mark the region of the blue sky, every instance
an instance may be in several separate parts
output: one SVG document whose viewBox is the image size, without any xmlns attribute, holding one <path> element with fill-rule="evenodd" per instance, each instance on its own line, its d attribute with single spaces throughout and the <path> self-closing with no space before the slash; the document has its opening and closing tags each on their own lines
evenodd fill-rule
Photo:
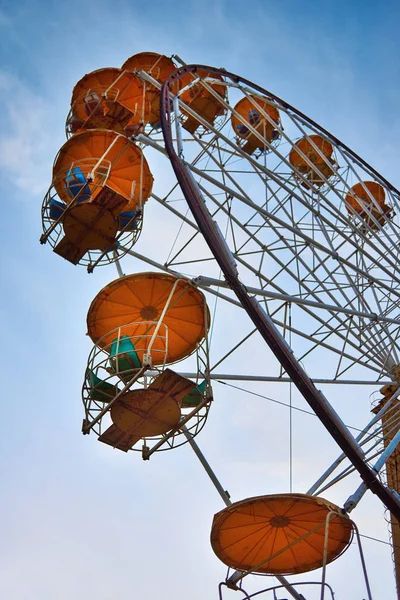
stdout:
<svg viewBox="0 0 400 600">
<path fill-rule="evenodd" d="M 80 433 L 81 419 L 80 386 L 90 345 L 85 335 L 86 310 L 98 290 L 116 276 L 113 267 L 100 268 L 90 277 L 83 268 L 73 267 L 40 245 L 40 204 L 50 182 L 53 159 L 65 140 L 64 125 L 73 85 L 87 72 L 105 66 L 120 66 L 129 56 L 145 50 L 179 55 L 187 62 L 209 64 L 237 72 L 293 104 L 346 143 L 399 188 L 398 161 L 400 72 L 399 3 L 394 1 L 335 2 L 258 0 L 248 4 L 220 0 L 155 2 L 88 0 L 59 1 L 0 1 L 0 125 L 0 183 L 3 211 L 0 223 L 2 254 L 1 275 L 3 292 L 0 313 L 3 341 L 1 358 L 3 423 L 0 439 L 0 467 L 3 489 L 0 499 L 0 595 L 9 600 L 85 599 L 107 600 L 121 595 L 149 600 L 217 598 L 217 583 L 224 578 L 225 569 L 212 554 L 208 538 L 212 515 L 221 509 L 220 500 L 188 448 L 165 453 L 144 464 L 137 455 L 121 456 Z M 270 440 L 280 447 L 274 419 L 288 421 L 285 409 L 265 407 L 264 401 L 246 398 L 245 415 L 242 396 L 219 387 L 209 423 L 198 441 L 234 499 L 275 491 L 283 484 L 280 468 L 287 469 L 287 457 L 272 463 Z M 389 548 L 383 544 L 365 541 L 376 598 L 394 599 Z M 297 464 L 298 491 L 305 491 L 310 471 L 321 472 L 337 454 L 336 445 L 327 443 L 321 458 L 305 449 Z M 369 495 L 355 516 L 367 535 L 388 539 L 379 502 Z M 352 409 L 341 406 L 353 424 L 367 420 L 370 390 L 351 390 Z M 346 582 L 358 562 L 355 553 L 352 560 L 331 566 L 343 598 L 347 596 Z M 144 270 L 138 262 L 126 260 L 125 271 Z M 310 417 L 298 417 L 299 430 L 308 426 Z M 263 392 L 279 397 L 280 391 L 267 389 Z"/>
</svg>

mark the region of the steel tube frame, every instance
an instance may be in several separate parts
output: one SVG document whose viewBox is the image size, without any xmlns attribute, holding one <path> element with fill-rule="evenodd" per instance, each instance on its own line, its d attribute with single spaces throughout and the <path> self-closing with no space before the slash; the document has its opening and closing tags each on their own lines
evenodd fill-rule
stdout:
<svg viewBox="0 0 400 600">
<path fill-rule="evenodd" d="M 187 73 L 193 73 L 199 68 L 240 81 L 254 88 L 263 94 L 271 96 L 269 92 L 234 74 L 216 68 L 200 65 L 189 65 L 176 70 L 163 84 L 160 97 L 161 123 L 166 150 L 184 195 L 203 236 L 220 267 L 229 285 L 276 357 L 291 378 L 298 389 L 329 432 L 356 468 L 369 489 L 378 496 L 395 517 L 400 521 L 400 500 L 380 482 L 373 470 L 366 464 L 363 453 L 350 433 L 321 392 L 316 387 L 293 355 L 292 351 L 271 320 L 256 300 L 249 295 L 247 289 L 240 281 L 237 273 L 230 262 L 224 239 L 221 238 L 207 209 L 203 198 L 192 176 L 188 174 L 186 167 L 176 153 L 173 143 L 170 119 L 169 85 Z M 378 178 L 382 178 L 376 173 Z"/>
<path fill-rule="evenodd" d="M 380 373 L 382 370 L 382 366 L 384 365 L 385 361 L 381 358 L 377 349 L 382 342 L 380 332 L 378 332 L 380 338 L 372 340 L 371 336 L 374 334 L 373 330 L 367 338 L 365 332 L 362 333 L 364 340 L 363 344 L 365 348 L 369 346 L 370 352 L 370 358 L 373 353 L 376 353 L 375 362 L 378 362 L 380 369 Z M 256 205 L 248 198 L 246 199 L 243 195 L 235 193 L 231 188 L 228 188 L 223 184 L 207 176 L 207 173 L 203 173 L 201 170 L 196 168 L 191 163 L 190 169 L 199 174 L 202 174 L 202 177 L 206 179 L 208 178 L 222 189 L 229 189 L 232 194 L 237 198 L 242 201 L 250 205 L 254 208 Z M 345 326 L 345 323 L 339 318 L 340 308 L 342 308 L 338 305 L 339 310 L 330 309 L 330 305 L 325 305 L 325 309 L 331 314 L 332 318 L 336 319 L 340 326 Z M 165 154 L 166 152 L 163 147 L 159 146 L 156 142 L 152 141 L 145 141 L 141 135 L 139 141 L 142 141 L 153 147 L 161 152 Z M 337 329 L 330 325 L 328 321 L 323 321 L 324 325 L 330 330 L 326 333 L 326 337 L 329 337 L 334 331 L 339 337 L 344 337 L 338 333 Z M 356 346 L 354 340 L 347 339 L 346 341 L 343 339 L 344 342 L 350 344 L 353 348 L 359 347 L 359 340 L 357 340 Z M 271 214 L 264 210 L 259 207 L 257 207 L 260 213 L 266 217 L 268 214 L 270 219 L 275 218 Z M 348 305 L 353 303 L 349 299 L 346 295 L 343 302 Z M 375 320 L 375 313 L 369 313 L 368 317 L 371 321 Z M 268 282 L 281 292 L 284 290 L 280 290 L 274 283 L 272 279 Z M 366 271 L 358 269 L 362 277 L 366 277 Z M 306 312 L 310 311 L 307 308 L 307 302 L 301 305 Z M 320 281 L 321 287 L 328 293 L 330 292 L 325 288 L 324 283 Z M 314 295 L 314 293 L 312 290 L 308 290 L 309 294 Z M 269 220 L 270 227 L 274 227 L 271 220 Z M 236 255 L 236 260 L 241 261 L 242 259 Z M 270 255 L 271 253 L 268 248 L 264 248 Z M 299 332 L 303 337 L 307 337 L 306 334 Z M 167 204 L 163 203 L 167 208 L 171 208 Z M 300 230 L 296 229 L 296 236 Z M 303 262 L 303 267 L 308 266 Z M 355 313 L 361 312 L 354 309 Z M 395 324 L 398 322 L 394 319 L 393 322 Z M 344 237 L 346 241 L 350 240 L 346 237 Z M 285 268 L 284 263 L 280 267 Z M 262 277 L 261 273 L 258 273 L 259 277 Z M 373 281 L 369 274 L 369 280 Z M 314 314 L 312 314 L 314 318 L 318 317 Z M 299 357 L 299 361 L 300 360 L 305 357 Z M 377 299 L 377 303 L 379 307 L 379 302 Z M 185 164 L 189 166 L 189 162 Z M 246 265 L 248 269 L 250 265 Z M 317 343 L 321 344 L 321 340 Z M 349 364 L 348 368 L 352 367 Z M 332 258 L 332 251 L 330 255 Z M 310 336 L 307 338 L 311 340 Z M 273 258 L 277 261 L 276 257 Z M 215 198 L 213 202 L 216 202 Z M 333 295 L 331 299 L 334 299 Z M 379 322 L 379 319 L 375 322 Z M 194 225 L 189 222 L 192 226 Z M 257 270 L 252 270 L 255 272 Z M 304 282 L 302 284 L 304 287 Z M 385 349 L 383 347 L 382 351 Z M 290 247 L 287 248 L 290 250 Z M 378 284 L 378 281 L 375 282 Z"/>
<path fill-rule="evenodd" d="M 281 300 L 295 304 L 311 306 L 335 312 L 339 312 L 365 318 L 376 322 L 380 321 L 395 324 L 399 324 L 398 319 L 392 319 L 380 316 L 375 313 L 366 313 L 348 308 L 331 305 L 311 300 L 304 299 L 286 294 L 272 292 L 258 288 L 247 286 L 247 289 L 250 293 L 268 298 Z M 194 283 L 202 287 L 216 286 L 217 287 L 229 287 L 226 281 L 219 280 L 201 275 L 193 279 Z"/>
<path fill-rule="evenodd" d="M 225 490 L 223 488 L 221 484 L 201 450 L 190 434 L 185 425 L 179 426 L 209 477 L 222 499 L 227 507 L 232 504 L 229 493 Z M 291 595 L 296 600 L 305 600 L 304 596 L 298 593 L 292 585 L 287 580 L 283 575 L 275 575 L 276 578 L 281 584 Z M 232 577 L 236 576 L 240 579 L 242 578 L 247 574 L 240 571 L 235 571 Z"/>
<path fill-rule="evenodd" d="M 127 250 L 127 254 L 155 267 L 165 272 L 177 275 L 181 275 L 178 272 L 160 263 L 133 250 Z M 316 378 L 312 380 L 316 383 L 336 383 L 340 384 L 347 383 L 373 385 L 391 383 L 391 381 L 370 381 L 323 379 Z M 244 309 L 240 302 L 231 297 L 225 295 L 212 289 L 208 286 L 203 287 L 211 294 L 238 307 Z M 302 331 L 286 325 L 288 330 L 310 341 L 315 341 L 312 337 Z M 254 380 L 265 381 L 291 381 L 290 378 L 258 378 Z M 338 350 L 331 346 L 326 345 L 324 342 L 319 341 L 317 345 L 320 345 L 327 348 L 332 351 L 338 353 Z M 231 375 L 221 375 L 220 379 L 230 379 Z M 381 370 L 369 366 L 370 369 L 375 371 L 380 374 Z M 239 376 L 239 380 L 246 377 Z M 251 377 L 247 380 L 252 381 Z M 354 360 L 354 356 L 350 358 Z M 281 323 L 276 324 L 281 325 Z"/>
<path fill-rule="evenodd" d="M 373 469 L 376 473 L 380 473 L 379 472 L 396 449 L 400 441 L 400 430 L 399 430 L 387 447 L 381 454 L 379 458 L 373 467 Z M 351 512 L 357 505 L 361 499 L 365 494 L 367 490 L 367 487 L 365 483 L 362 483 L 357 489 L 347 500 L 344 505 L 345 512 Z"/>
<path fill-rule="evenodd" d="M 187 440 L 209 477 L 219 494 L 227 507 L 232 504 L 229 493 L 225 490 L 224 490 L 222 486 L 204 455 L 184 424 L 180 428 Z"/>
</svg>

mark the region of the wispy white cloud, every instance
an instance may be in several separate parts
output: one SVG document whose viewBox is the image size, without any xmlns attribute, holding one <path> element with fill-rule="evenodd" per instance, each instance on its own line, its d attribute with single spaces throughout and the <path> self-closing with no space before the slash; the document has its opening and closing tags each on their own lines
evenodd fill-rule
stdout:
<svg viewBox="0 0 400 600">
<path fill-rule="evenodd" d="M 0 165 L 7 174 L 12 184 L 31 195 L 44 194 L 44 190 L 49 186 L 55 145 L 54 138 L 60 138 L 60 135 L 54 136 L 53 129 L 54 109 L 49 100 L 31 90 L 28 85 L 14 75 L 1 71 L 0 76 L 0 89 L 1 93 L 0 108 L 3 115 L 3 133 L 0 142 Z M 62 135 L 62 123 L 59 123 L 59 130 Z"/>
</svg>

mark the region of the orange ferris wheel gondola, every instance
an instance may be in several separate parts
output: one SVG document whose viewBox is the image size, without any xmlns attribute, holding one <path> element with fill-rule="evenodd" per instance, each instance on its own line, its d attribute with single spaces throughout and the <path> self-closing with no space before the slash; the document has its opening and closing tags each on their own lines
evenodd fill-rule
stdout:
<svg viewBox="0 0 400 600">
<path fill-rule="evenodd" d="M 143 52 L 134 55 L 126 60 L 122 65 L 122 69 L 133 71 L 144 71 L 161 84 L 171 75 L 176 68 L 176 66 L 172 59 L 164 55 L 150 52 Z M 146 82 L 145 91 L 150 105 L 149 122 L 157 126 L 160 119 L 160 96 L 158 88 L 150 83 Z"/>
<path fill-rule="evenodd" d="M 317 170 L 328 180 L 334 173 L 334 167 L 336 164 L 333 158 L 333 147 L 331 143 L 320 136 L 312 134 L 312 135 L 304 137 L 297 141 L 294 146 L 289 155 L 289 161 L 299 172 L 305 176 L 310 183 L 314 184 L 319 188 L 326 182 L 317 171 Z M 308 182 L 302 181 L 303 186 L 309 188 Z"/>
<path fill-rule="evenodd" d="M 117 231 L 122 229 L 132 222 L 142 209 L 151 192 L 153 179 L 145 158 L 140 148 L 123 136 L 108 130 L 89 130 L 75 135 L 66 142 L 59 152 L 53 168 L 53 186 L 60 200 L 58 208 L 65 236 L 55 247 L 55 252 L 76 265 L 88 250 L 106 250 L 113 247 Z"/>
<path fill-rule="evenodd" d="M 386 216 L 393 216 L 391 207 L 385 203 L 386 194 L 383 186 L 375 181 L 363 181 L 355 184 L 346 196 L 346 209 L 351 214 L 355 213 L 361 216 L 367 225 L 376 230 L 386 222 Z"/>
<path fill-rule="evenodd" d="M 214 80 L 206 83 L 222 100 L 226 99 L 227 93 L 226 87 L 223 83 L 223 78 L 219 75 L 215 75 L 199 68 L 195 72 L 184 75 L 180 81 L 180 88 L 189 87 L 180 94 L 180 99 L 197 113 L 208 123 L 212 125 L 217 117 L 225 112 L 225 108 L 218 98 L 197 79 L 211 78 Z M 188 114 L 183 127 L 189 132 L 194 133 L 201 124 L 194 116 Z M 184 108 L 182 113 L 186 114 Z M 214 81 L 221 81 L 221 84 Z M 190 85 L 192 81 L 196 82 Z"/>
<path fill-rule="evenodd" d="M 108 189 L 107 196 L 113 195 L 115 205 L 119 202 L 119 208 L 115 212 L 134 210 L 145 203 L 151 193 L 153 178 L 145 158 L 140 148 L 123 136 L 108 130 L 90 130 L 76 135 L 66 142 L 60 150 L 53 167 L 53 181 L 59 196 L 65 203 L 70 204 L 74 198 L 81 202 L 88 200 L 93 202 L 98 195 L 105 195 L 104 188 Z M 72 176 L 78 174 L 81 178 L 81 172 L 86 181 L 82 181 L 80 186 Z M 111 201 L 104 203 L 112 210 Z"/>
<path fill-rule="evenodd" d="M 279 124 L 280 119 L 278 109 L 266 98 L 264 99 L 257 96 L 246 96 L 239 101 L 235 106 L 231 119 L 232 126 L 237 136 L 246 141 L 242 149 L 247 153 L 251 154 L 257 149 L 265 149 L 265 139 L 269 144 L 280 136 L 276 128 Z M 248 125 L 255 129 L 260 135 L 262 139 L 258 138 L 255 134 L 250 131 Z"/>
<path fill-rule="evenodd" d="M 67 125 L 71 133 L 75 133 L 84 129 L 111 129 L 120 133 L 132 135 L 140 125 L 145 125 L 149 122 L 150 108 L 150 103 L 144 92 L 143 82 L 132 72 L 117 68 L 102 68 L 87 74 L 76 84 L 73 90 L 71 102 L 71 112 Z"/>
</svg>

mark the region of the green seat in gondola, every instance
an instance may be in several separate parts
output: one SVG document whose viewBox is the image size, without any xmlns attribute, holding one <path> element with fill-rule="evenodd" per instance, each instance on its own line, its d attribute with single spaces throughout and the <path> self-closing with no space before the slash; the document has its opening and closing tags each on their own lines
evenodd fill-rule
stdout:
<svg viewBox="0 0 400 600">
<path fill-rule="evenodd" d="M 86 373 L 86 382 L 89 390 L 89 394 L 91 399 L 103 402 L 110 402 L 120 391 L 118 387 L 100 379 L 94 372 L 88 369 Z"/>
<path fill-rule="evenodd" d="M 182 407 L 194 407 L 198 405 L 204 398 L 204 393 L 206 389 L 207 385 L 207 381 L 205 380 L 192 389 L 190 393 L 185 396 L 182 400 Z"/>
<path fill-rule="evenodd" d="M 132 377 L 134 371 L 141 368 L 141 363 L 134 346 L 129 336 L 125 335 L 113 340 L 111 344 L 110 355 L 110 365 L 113 372 L 117 374 L 122 378 L 128 376 Z"/>
</svg>

